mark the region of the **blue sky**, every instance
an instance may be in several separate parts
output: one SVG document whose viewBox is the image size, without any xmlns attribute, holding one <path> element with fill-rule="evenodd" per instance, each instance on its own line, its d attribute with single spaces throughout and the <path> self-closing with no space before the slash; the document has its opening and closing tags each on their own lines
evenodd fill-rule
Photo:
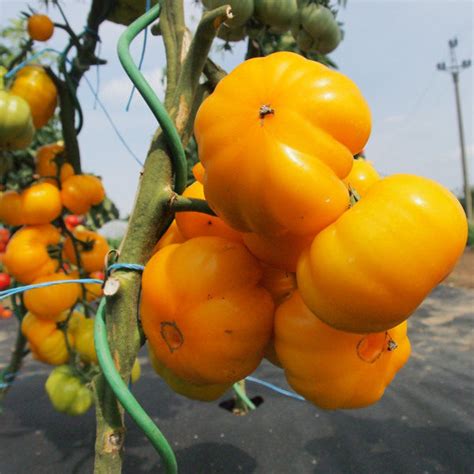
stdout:
<svg viewBox="0 0 474 474">
<path fill-rule="evenodd" d="M 458 60 L 472 58 L 474 2 L 453 0 L 409 0 L 399 1 L 377 0 L 348 0 L 346 9 L 340 10 L 339 19 L 345 23 L 345 39 L 331 56 L 342 71 L 356 82 L 370 105 L 373 117 L 373 132 L 366 148 L 367 156 L 383 175 L 401 172 L 427 176 L 458 192 L 462 189 L 459 142 L 452 80 L 450 74 L 436 71 L 436 63 L 449 60 L 448 40 L 456 35 L 460 44 L 457 49 Z M 80 98 L 84 108 L 85 126 L 80 136 L 83 168 L 102 176 L 108 193 L 125 215 L 132 208 L 140 167 L 122 145 L 99 107 L 95 108 L 93 95 L 84 81 L 80 89 Z M 117 40 L 124 27 L 107 22 L 101 28 L 101 55 L 110 62 L 100 70 L 99 96 L 130 147 L 143 161 L 156 123 L 140 97 L 136 93 L 129 113 L 124 110 L 132 86 L 118 62 L 115 50 Z M 473 100 L 473 67 L 463 70 L 460 85 L 466 146 L 470 171 L 470 182 L 474 185 Z M 161 73 L 164 64 L 164 51 L 160 39 L 150 36 L 143 69 L 158 93 L 162 94 Z M 64 8 L 73 26 L 80 31 L 85 23 L 89 0 L 69 1 Z M 229 71 L 243 59 L 245 45 L 238 43 L 232 54 L 214 51 L 213 58 Z M 25 8 L 27 3 L 21 0 L 0 0 L 0 16 L 2 24 Z M 67 39 L 59 30 L 47 45 L 61 49 Z M 199 16 L 199 9 L 187 1 L 189 18 Z M 138 61 L 142 41 L 140 37 L 132 49 Z M 92 69 L 87 76 L 95 87 L 97 69 Z M 58 13 L 53 8 L 49 13 L 58 20 Z"/>
</svg>

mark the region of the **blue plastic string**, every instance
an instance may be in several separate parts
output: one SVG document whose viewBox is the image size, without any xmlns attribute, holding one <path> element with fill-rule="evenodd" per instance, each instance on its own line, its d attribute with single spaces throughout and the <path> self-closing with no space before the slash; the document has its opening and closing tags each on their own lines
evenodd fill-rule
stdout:
<svg viewBox="0 0 474 474">
<path fill-rule="evenodd" d="M 108 273 L 109 273 L 114 270 L 122 269 L 126 269 L 131 270 L 142 272 L 144 269 L 144 265 L 134 264 L 120 263 L 116 263 L 111 265 L 108 268 Z"/>
<path fill-rule="evenodd" d="M 142 66 L 144 59 L 146 49 L 148 32 L 148 28 L 145 28 L 144 31 L 143 42 L 141 54 L 138 66 L 138 70 L 141 71 Z M 128 112 L 131 104 L 136 87 L 133 84 L 132 88 L 126 107 L 126 111 Z M 151 0 L 146 0 L 146 7 L 145 12 L 148 12 L 151 7 Z"/>
<path fill-rule="evenodd" d="M 36 59 L 40 56 L 48 52 L 52 52 L 60 55 L 63 54 L 59 51 L 53 48 L 45 48 L 27 58 L 5 74 L 5 79 L 8 79 L 13 76 L 17 72 L 28 64 Z"/>
<path fill-rule="evenodd" d="M 305 401 L 307 400 L 303 397 L 295 393 L 281 388 L 270 383 L 251 376 L 247 376 L 245 380 L 251 382 L 259 384 L 268 388 L 276 392 L 291 398 L 301 401 Z"/>
</svg>

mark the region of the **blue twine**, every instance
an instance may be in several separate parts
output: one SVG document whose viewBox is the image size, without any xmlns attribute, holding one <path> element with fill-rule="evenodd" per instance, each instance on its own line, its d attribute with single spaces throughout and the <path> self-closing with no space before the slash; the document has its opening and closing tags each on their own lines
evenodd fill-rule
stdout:
<svg viewBox="0 0 474 474">
<path fill-rule="evenodd" d="M 109 273 L 114 270 L 121 269 L 125 269 L 137 271 L 141 272 L 145 269 L 143 265 L 135 264 L 120 263 L 116 263 L 109 266 L 107 271 Z"/>
<path fill-rule="evenodd" d="M 146 48 L 148 32 L 148 28 L 145 28 L 144 31 L 143 42 L 141 54 L 138 66 L 138 70 L 141 71 L 142 66 L 144 59 Z M 132 88 L 126 107 L 126 111 L 128 112 L 131 104 L 136 87 L 133 84 Z M 146 7 L 145 12 L 148 12 L 151 7 L 151 0 L 146 0 Z"/>
<path fill-rule="evenodd" d="M 29 290 L 46 287 L 64 284 L 71 284 L 75 283 L 86 284 L 92 283 L 93 284 L 103 284 L 103 280 L 90 278 L 86 278 L 82 279 L 58 280 L 57 281 L 45 282 L 17 287 L 8 289 L 0 292 L 0 301 L 6 298 Z"/>
<path fill-rule="evenodd" d="M 301 401 L 306 401 L 305 398 L 295 393 L 281 388 L 270 383 L 251 376 L 247 376 L 249 377 L 246 377 L 246 381 L 248 381 L 259 384 L 268 388 L 276 392 L 291 398 Z"/>
<path fill-rule="evenodd" d="M 100 100 L 97 93 L 88 78 L 84 74 L 84 78 L 96 101 L 99 105 L 120 141 L 125 148 L 136 162 L 143 168 L 144 165 L 134 152 L 131 149 L 123 137 L 113 121 L 109 113 L 106 108 Z M 53 48 L 44 48 L 44 49 L 36 53 L 23 61 L 14 68 L 7 73 L 3 76 L 7 79 L 13 76 L 14 74 L 41 55 L 47 52 L 53 52 L 59 55 L 62 55 L 62 52 L 57 50 Z M 65 58 L 66 62 L 71 65 L 74 63 L 67 58 Z"/>
</svg>

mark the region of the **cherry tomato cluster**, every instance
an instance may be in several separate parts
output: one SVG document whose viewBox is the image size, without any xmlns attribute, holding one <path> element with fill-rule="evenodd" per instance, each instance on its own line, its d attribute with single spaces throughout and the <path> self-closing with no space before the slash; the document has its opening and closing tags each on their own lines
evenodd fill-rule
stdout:
<svg viewBox="0 0 474 474">
<path fill-rule="evenodd" d="M 381 178 L 369 162 L 356 158 L 367 142 L 371 127 L 370 111 L 357 86 L 344 75 L 292 53 L 277 53 L 245 62 L 224 78 L 201 106 L 194 124 L 200 162 L 194 169 L 196 180 L 183 194 L 188 197 L 206 199 L 217 216 L 188 212 L 177 213 L 174 223 L 156 245 L 155 253 L 145 267 L 142 280 L 141 318 L 155 368 L 176 392 L 201 400 L 214 400 L 232 384 L 253 372 L 264 356 L 282 368 L 291 387 L 322 409 L 355 408 L 375 403 L 411 354 L 406 321 L 432 289 L 448 275 L 465 247 L 467 228 L 465 215 L 457 199 L 439 184 L 422 177 L 402 174 Z"/>
</svg>

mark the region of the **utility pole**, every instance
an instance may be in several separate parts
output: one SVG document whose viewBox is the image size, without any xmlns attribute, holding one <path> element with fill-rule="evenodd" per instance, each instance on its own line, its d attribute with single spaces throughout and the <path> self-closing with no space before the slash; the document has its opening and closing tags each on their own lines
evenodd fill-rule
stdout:
<svg viewBox="0 0 474 474">
<path fill-rule="evenodd" d="M 460 143 L 464 190 L 466 216 L 470 222 L 473 218 L 472 199 L 469 180 L 467 160 L 465 151 L 464 136 L 462 117 L 460 96 L 459 89 L 459 75 L 462 70 L 471 66 L 471 60 L 464 60 L 459 64 L 458 64 L 455 52 L 458 42 L 456 37 L 448 41 L 450 52 L 450 64 L 448 67 L 445 62 L 437 63 L 437 70 L 450 72 L 452 76 L 455 90 L 455 94 Z"/>
</svg>

